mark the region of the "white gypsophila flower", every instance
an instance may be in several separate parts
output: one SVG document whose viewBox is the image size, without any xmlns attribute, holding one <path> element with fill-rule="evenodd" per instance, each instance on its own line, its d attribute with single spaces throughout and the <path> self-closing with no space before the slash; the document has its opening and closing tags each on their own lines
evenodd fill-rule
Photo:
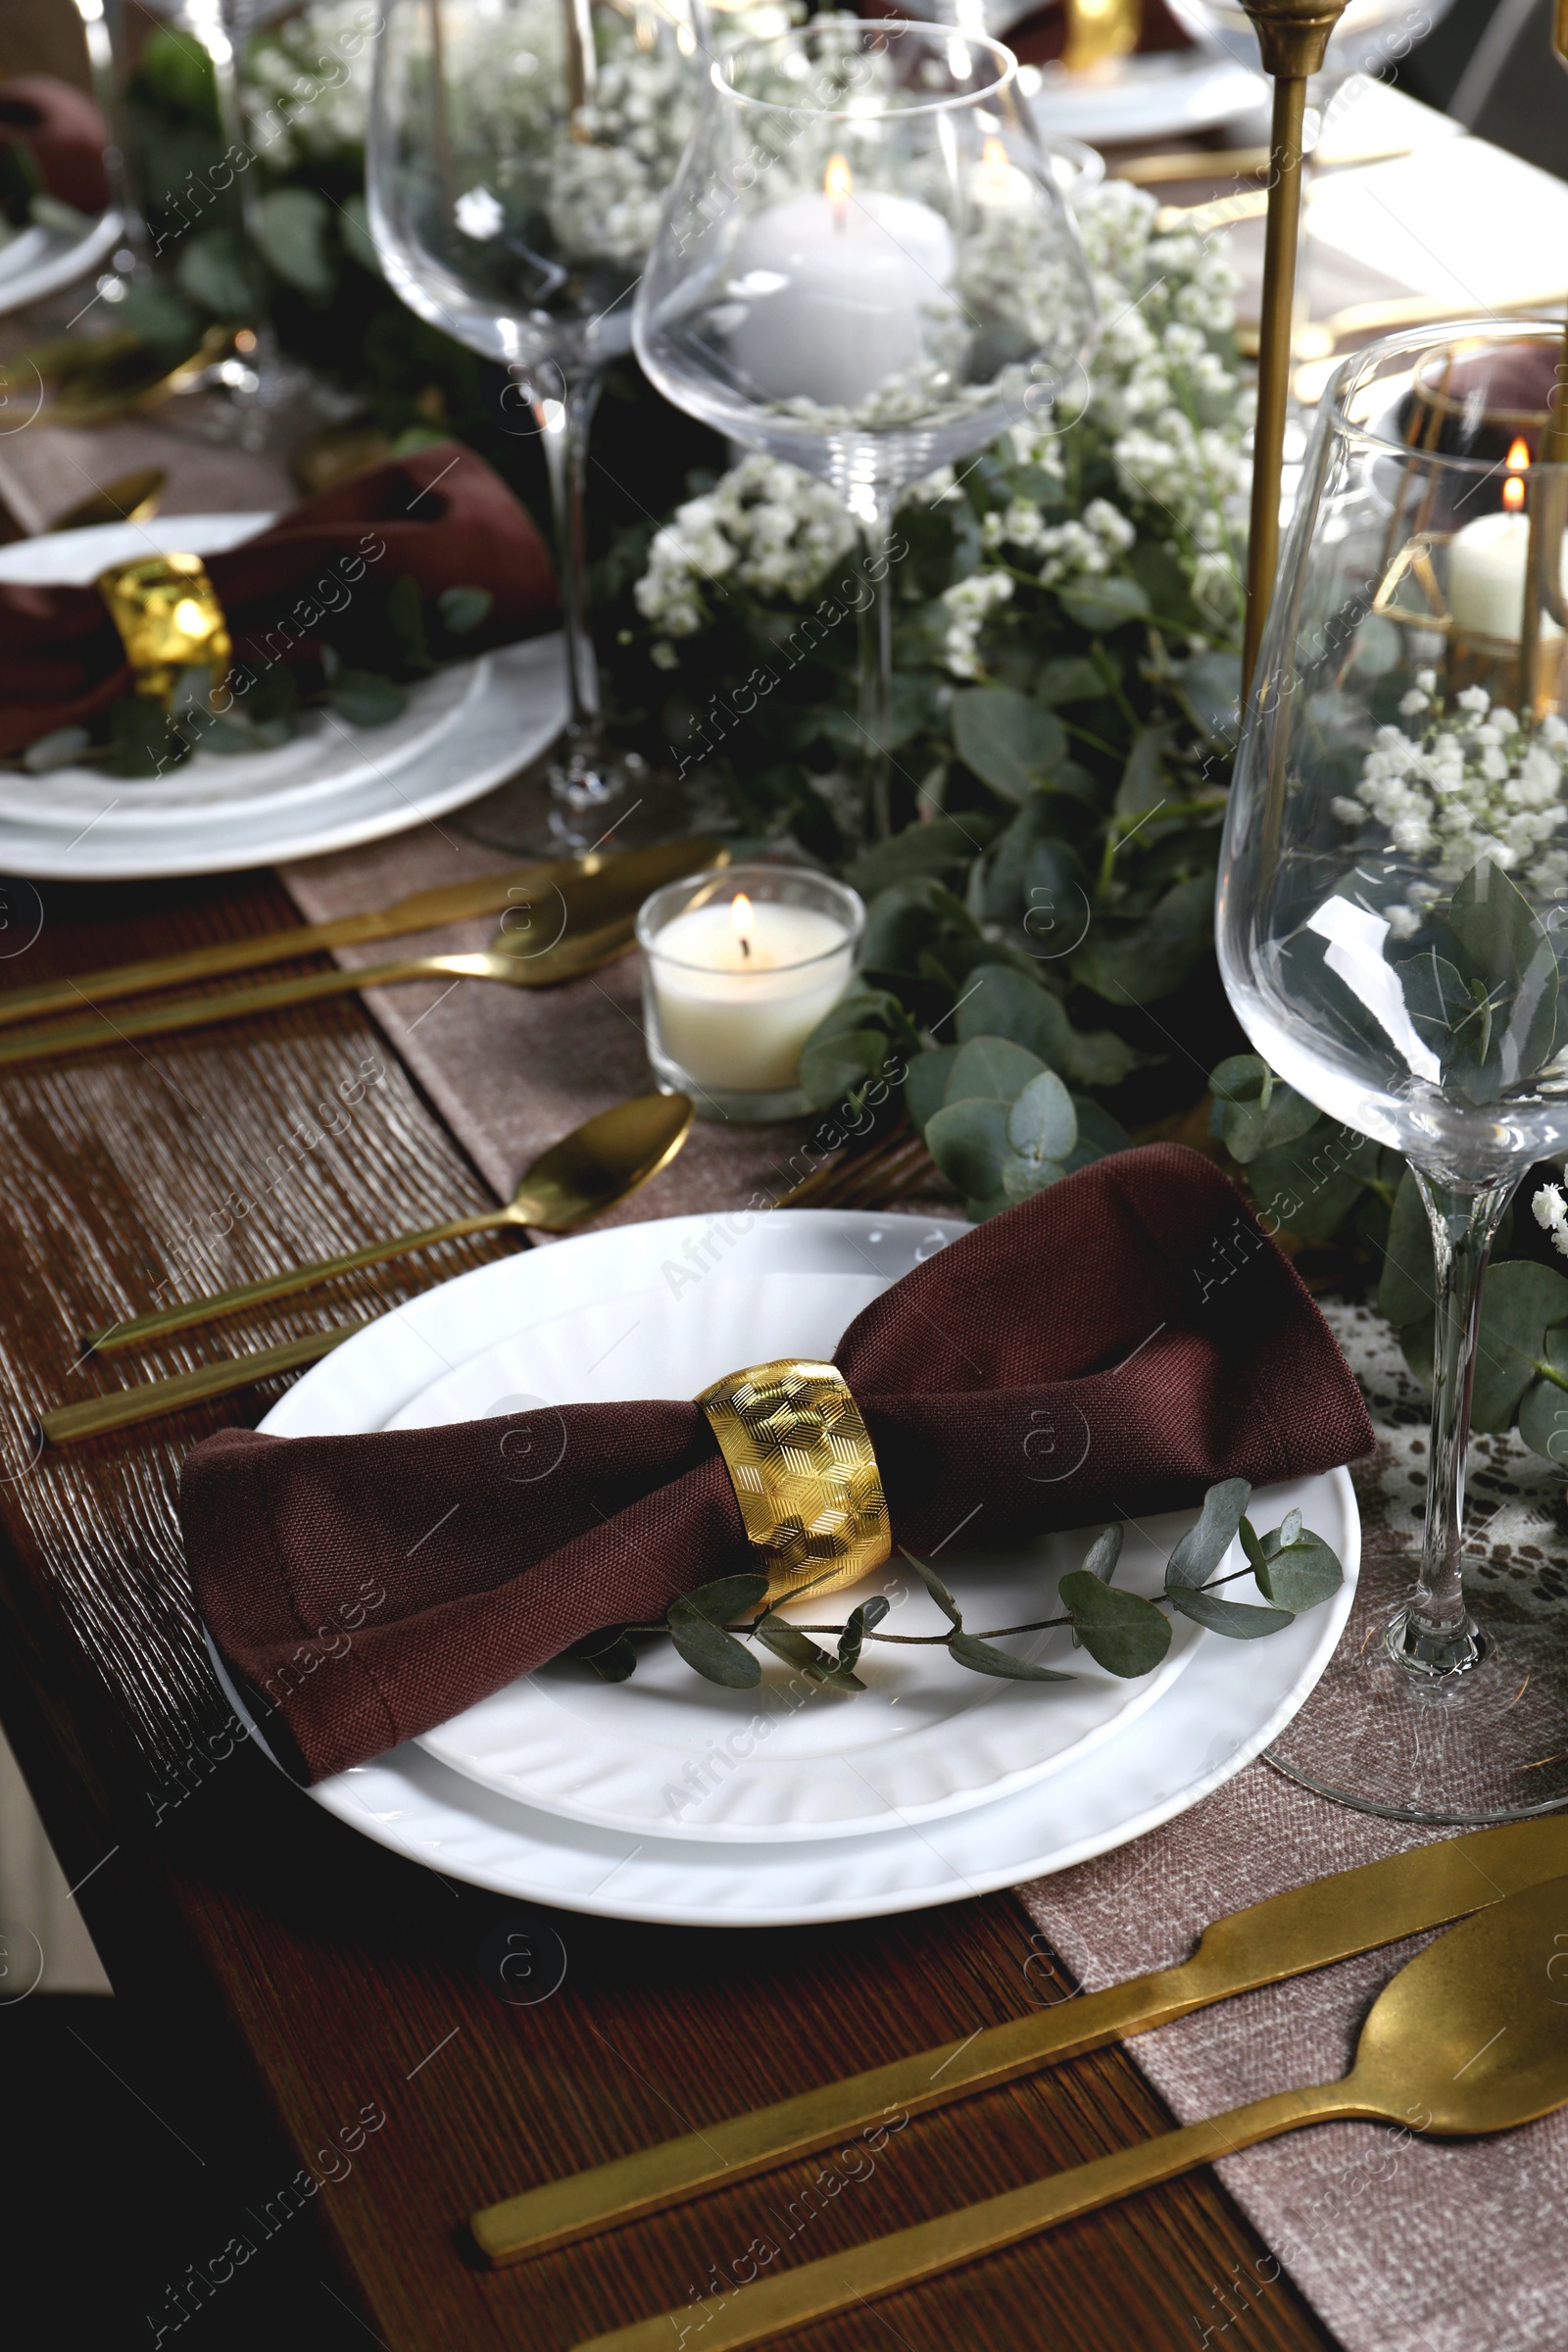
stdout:
<svg viewBox="0 0 1568 2352">
<path fill-rule="evenodd" d="M 362 149 L 367 131 L 378 13 L 367 0 L 318 0 L 249 44 L 243 59 L 247 116 L 253 143 L 271 171 L 286 172 L 308 162 Z"/>
<path fill-rule="evenodd" d="M 691 635 L 711 619 L 711 592 L 729 578 L 757 595 L 788 603 L 806 601 L 826 573 L 856 543 L 856 529 L 838 498 L 820 482 L 780 461 L 754 454 L 723 475 L 711 491 L 681 506 L 651 542 L 647 567 L 633 592 L 639 612 L 668 639 Z"/>
<path fill-rule="evenodd" d="M 1039 508 L 1030 501 L 1017 498 L 1004 510 L 987 514 L 982 527 L 982 542 L 988 554 L 1008 550 L 1039 559 L 1039 575 L 1045 586 L 1063 586 L 1085 576 L 1102 576 L 1137 541 L 1136 527 L 1103 498 L 1090 501 L 1081 518 L 1048 526 Z"/>
<path fill-rule="evenodd" d="M 1455 699 L 1462 716 L 1450 719 L 1423 687 L 1414 719 L 1432 713 L 1419 735 L 1390 724 L 1378 728 L 1353 798 L 1336 798 L 1332 810 L 1346 824 L 1363 824 L 1368 814 L 1385 826 L 1400 858 L 1428 870 L 1404 892 L 1408 907 L 1423 911 L 1484 858 L 1491 859 L 1540 896 L 1558 897 L 1568 879 L 1568 849 L 1553 841 L 1568 816 L 1568 726 L 1553 713 L 1529 729 L 1478 686 L 1465 689 Z"/>
<path fill-rule="evenodd" d="M 1559 1186 L 1548 1183 L 1538 1189 L 1532 1200 L 1532 1210 L 1538 1223 L 1544 1230 L 1560 1232 L 1568 1227 L 1568 1204 Z"/>
<path fill-rule="evenodd" d="M 976 677 L 984 674 L 978 648 L 983 628 L 998 609 L 1011 600 L 1015 583 L 1006 571 L 976 571 L 946 591 L 942 600 L 950 617 L 944 643 L 944 658 L 950 672 L 960 677 Z"/>
</svg>

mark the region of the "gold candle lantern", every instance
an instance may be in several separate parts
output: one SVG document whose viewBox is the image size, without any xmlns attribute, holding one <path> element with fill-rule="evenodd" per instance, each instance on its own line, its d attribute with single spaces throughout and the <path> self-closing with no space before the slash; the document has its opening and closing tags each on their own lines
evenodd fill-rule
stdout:
<svg viewBox="0 0 1568 2352">
<path fill-rule="evenodd" d="M 1258 34 L 1263 68 L 1274 79 L 1270 175 L 1261 310 L 1257 419 L 1255 427 L 1243 680 L 1244 707 L 1250 692 L 1278 562 L 1284 437 L 1292 359 L 1293 312 L 1301 202 L 1302 135 L 1308 76 L 1321 69 L 1329 40 L 1348 0 L 1239 0 Z M 1557 0 L 1560 21 L 1568 0 Z"/>
</svg>

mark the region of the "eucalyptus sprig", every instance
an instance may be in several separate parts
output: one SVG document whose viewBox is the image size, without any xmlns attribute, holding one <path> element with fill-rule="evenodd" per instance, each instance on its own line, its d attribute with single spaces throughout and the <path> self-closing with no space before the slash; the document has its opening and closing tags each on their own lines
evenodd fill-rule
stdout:
<svg viewBox="0 0 1568 2352">
<path fill-rule="evenodd" d="M 1115 1677 L 1135 1680 L 1162 1663 L 1173 1636 L 1167 1608 L 1231 1641 L 1266 1639 L 1330 1597 L 1344 1582 L 1341 1561 L 1324 1539 L 1305 1529 L 1298 1509 L 1260 1537 L 1246 1515 L 1250 1483 L 1234 1478 L 1208 1488 L 1199 1518 L 1171 1551 L 1157 1601 L 1113 1586 L 1126 1530 L 1116 1523 L 1099 1532 L 1078 1568 L 1061 1575 L 1057 1588 L 1063 1613 L 976 1635 L 966 1629 L 959 1604 L 934 1568 L 906 1549 L 904 1556 L 950 1624 L 946 1634 L 901 1635 L 880 1631 L 891 1605 L 881 1593 L 858 1605 L 842 1625 L 801 1625 L 784 1621 L 781 1600 L 740 1623 L 765 1599 L 768 1579 L 758 1572 L 720 1578 L 672 1602 L 662 1622 L 603 1628 L 566 1651 L 610 1683 L 627 1680 L 638 1665 L 634 1638 L 667 1635 L 684 1661 L 705 1679 L 729 1689 L 754 1689 L 761 1680 L 762 1662 L 747 1644 L 755 1642 L 821 1688 L 852 1694 L 867 1688 L 856 1672 L 865 1642 L 945 1648 L 956 1663 L 975 1673 L 1011 1681 L 1059 1684 L 1076 1678 L 997 1646 L 1004 1638 L 1066 1627 L 1097 1664 Z M 1251 1575 L 1269 1606 L 1222 1598 L 1219 1587 Z M 1214 1574 L 1239 1538 L 1248 1565 L 1221 1577 Z M 835 1572 L 830 1566 L 786 1597 L 792 1603 Z M 834 1637 L 834 1650 L 823 1649 L 812 1636 Z"/>
</svg>

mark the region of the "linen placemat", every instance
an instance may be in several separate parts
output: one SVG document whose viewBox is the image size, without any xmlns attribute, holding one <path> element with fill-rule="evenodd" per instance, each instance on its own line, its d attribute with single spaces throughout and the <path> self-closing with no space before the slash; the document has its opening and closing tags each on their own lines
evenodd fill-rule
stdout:
<svg viewBox="0 0 1568 2352">
<path fill-rule="evenodd" d="M 1486 2143 L 1426 2143 L 1378 2125 L 1337 2122 L 1224 2160 L 1220 2176 L 1273 2253 L 1254 2277 L 1215 2278 L 1208 2307 L 1193 2314 L 1195 2347 L 1246 2340 L 1247 2316 L 1284 2266 L 1348 2352 L 1552 2352 L 1568 2340 L 1568 2242 L 1559 2221 L 1568 2184 L 1568 2114 Z M 1027 1910 L 1087 1990 L 1187 1957 L 1207 1920 L 1271 1893 L 1441 1836 L 1374 1819 L 1312 1795 L 1258 1760 L 1179 1820 L 1103 1858 L 1018 1889 Z M 468 983 L 367 992 L 389 1038 L 497 1192 L 510 1193 L 532 1154 L 594 1108 L 648 1086 L 635 957 L 563 989 L 535 994 Z M 1365 2009 L 1421 1938 L 1221 2005 L 1134 2040 L 1129 2051 L 1182 2124 L 1347 2069 Z M 1327 1316 L 1368 1398 L 1379 1447 L 1355 1473 L 1363 1529 L 1362 1588 L 1342 1647 L 1354 1651 L 1394 1594 L 1413 1584 L 1421 1529 L 1428 1401 L 1405 1371 L 1392 1331 L 1370 1309 L 1328 1305 Z M 1568 1520 L 1560 1473 L 1509 1434 L 1472 1442 L 1470 1575 L 1529 1575 L 1549 1582 L 1568 1571 Z M 798 1172 L 806 1126 L 741 1129 L 700 1120 L 675 1165 L 604 1222 L 711 1210 L 719 1243 L 724 1214 L 773 1200 Z M 468 842 L 444 823 L 283 872 L 292 897 L 313 921 L 513 861 Z M 441 934 L 440 946 L 481 946 L 495 926 L 488 921 Z M 368 960 L 375 950 L 343 950 L 341 961 Z"/>
</svg>

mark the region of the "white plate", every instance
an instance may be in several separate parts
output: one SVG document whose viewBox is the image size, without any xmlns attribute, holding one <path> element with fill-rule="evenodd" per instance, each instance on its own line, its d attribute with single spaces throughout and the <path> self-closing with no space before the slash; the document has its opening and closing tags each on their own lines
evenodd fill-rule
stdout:
<svg viewBox="0 0 1568 2352">
<path fill-rule="evenodd" d="M 868 1834 L 972 1807 L 1048 1776 L 1148 1709 L 1182 1671 L 1202 1636 L 1181 1621 L 1161 1668 L 1134 1682 L 1099 1670 L 1059 1630 L 1018 1639 L 1019 1653 L 1075 1679 L 1048 1691 L 978 1676 L 955 1664 L 945 1651 L 867 1644 L 858 1670 L 869 1688 L 850 1701 L 774 1667 L 755 1692 L 724 1690 L 697 1678 L 666 1642 L 646 1650 L 630 1683 L 607 1688 L 589 1669 L 563 1659 L 503 1689 L 420 1740 L 426 1750 L 468 1777 L 540 1809 L 638 1834 L 728 1843 L 752 1832 L 779 1840 Z M 396 1428 L 430 1427 L 536 1406 L 645 1396 L 685 1400 L 744 1361 L 831 1357 L 848 1323 L 898 1277 L 804 1271 L 710 1276 L 697 1306 L 662 1285 L 567 1310 L 483 1351 L 438 1379 L 392 1419 Z M 959 1544 L 943 1551 L 942 1568 L 977 1633 L 1054 1614 L 1057 1575 L 1080 1565 L 1088 1539 L 1063 1536 L 999 1555 Z M 856 1601 L 884 1592 L 900 1634 L 939 1635 L 947 1623 L 902 1562 L 856 1588 L 785 1612 L 798 1623 L 840 1623 Z M 1117 1582 L 1152 1596 L 1162 1589 L 1164 1558 L 1195 1514 L 1188 1512 L 1129 1533 Z M 927 1227 L 906 1220 L 907 1270 Z"/>
<path fill-rule="evenodd" d="M 1041 134 L 1064 133 L 1093 144 L 1130 142 L 1195 132 L 1254 112 L 1269 103 L 1270 85 L 1262 76 L 1222 55 L 1196 47 L 1128 57 L 1102 74 L 1070 74 L 1055 62 L 1036 68 L 1040 85 L 1029 101 Z"/>
<path fill-rule="evenodd" d="M 121 216 L 112 210 L 104 213 L 78 234 L 51 227 L 29 227 L 0 251 L 0 315 L 8 314 L 38 301 L 83 275 L 111 254 L 122 236 Z"/>
<path fill-rule="evenodd" d="M 142 781 L 110 777 L 90 767 L 68 767 L 40 777 L 0 769 L 0 870 L 36 878 L 97 880 L 227 870 L 318 855 L 406 828 L 476 798 L 547 746 L 566 717 L 560 638 L 553 634 L 450 666 L 412 689 L 407 712 L 384 728 L 352 728 L 325 712 L 306 711 L 296 738 L 273 753 L 229 760 L 201 753 L 166 777 Z M 86 584 L 109 564 L 150 552 L 219 553 L 257 533 L 273 518 L 266 513 L 179 517 L 49 535 L 0 549 L 0 580 Z"/>
<path fill-rule="evenodd" d="M 396 1852 L 496 1891 L 587 1912 L 685 1925 L 779 1926 L 890 1913 L 983 1892 L 1054 1871 L 1130 1840 L 1193 1805 L 1264 1749 L 1306 1699 L 1338 1642 L 1351 1604 L 1359 1555 L 1359 1526 L 1348 1475 L 1340 1470 L 1262 1496 L 1258 1508 L 1271 1520 L 1296 1503 L 1343 1558 L 1348 1580 L 1334 1601 L 1247 1651 L 1203 1637 L 1186 1670 L 1138 1722 L 1049 1780 L 944 1821 L 803 1843 L 752 1835 L 732 1844 L 634 1836 L 532 1809 L 462 1777 L 413 1742 L 315 1787 L 313 1800 Z M 938 1222 L 846 1211 L 780 1211 L 764 1217 L 687 1217 L 638 1225 L 528 1251 L 458 1278 L 381 1319 L 298 1382 L 262 1424 L 272 1435 L 327 1434 L 389 1426 L 433 1381 L 550 1315 L 602 1304 L 705 1257 L 753 1278 L 779 1271 L 889 1277 L 945 1243 L 953 1229 Z"/>
</svg>

